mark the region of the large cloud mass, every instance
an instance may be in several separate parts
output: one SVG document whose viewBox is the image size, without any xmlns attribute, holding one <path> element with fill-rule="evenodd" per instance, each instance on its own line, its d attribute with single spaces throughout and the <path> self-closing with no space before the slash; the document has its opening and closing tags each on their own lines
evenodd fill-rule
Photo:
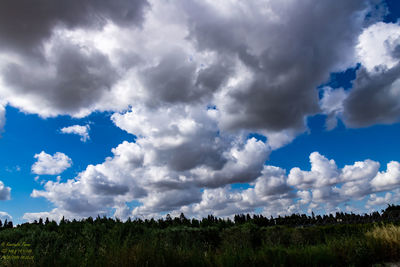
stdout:
<svg viewBox="0 0 400 267">
<path fill-rule="evenodd" d="M 189 170 L 176 171 L 165 165 L 157 165 L 148 148 L 144 150 L 142 140 L 135 143 L 125 142 L 113 150 L 114 156 L 101 164 L 88 166 L 79 176 L 64 183 L 49 181 L 45 184 L 45 190 L 34 190 L 31 197 L 44 197 L 58 207 L 48 213 L 28 213 L 25 217 L 29 219 L 45 216 L 59 218 L 63 215 L 73 217 L 97 216 L 97 214 L 108 214 L 112 207 L 115 216 L 126 218 L 130 216 L 139 217 L 159 216 L 161 212 L 171 212 L 176 215 L 182 212 L 191 216 L 204 216 L 211 213 L 220 216 L 228 216 L 240 212 L 254 212 L 261 209 L 265 214 L 271 215 L 286 214 L 294 212 L 325 210 L 329 212 L 339 211 L 339 207 L 344 208 L 354 199 L 365 200 L 367 208 L 377 205 L 384 205 L 400 197 L 400 163 L 393 161 L 388 164 L 386 170 L 380 171 L 380 163 L 368 159 L 338 168 L 334 160 L 330 160 L 317 152 L 310 153 L 311 170 L 307 171 L 296 167 L 287 172 L 279 167 L 260 164 L 255 166 L 247 165 L 245 160 L 239 155 L 250 152 L 247 157 L 255 154 L 254 158 L 248 158 L 249 163 L 261 156 L 256 153 L 265 153 L 262 142 L 249 138 L 241 150 L 232 149 L 224 155 L 230 158 L 220 170 L 213 170 L 205 166 Z M 230 185 L 233 181 L 243 181 L 241 177 L 245 171 L 246 182 L 250 182 L 250 188 L 235 191 Z M 229 167 L 231 161 L 242 159 L 238 167 Z M 381 192 L 387 192 L 384 199 L 378 196 Z M 133 208 L 127 207 L 128 203 L 136 203 Z"/>
<path fill-rule="evenodd" d="M 328 78 L 330 72 L 341 69 L 351 63 L 353 56 L 353 47 L 363 22 L 361 11 L 365 8 L 364 1 L 341 1 L 318 3 L 314 1 L 289 1 L 285 2 L 271 1 L 267 2 L 251 1 L 245 4 L 223 1 L 222 7 L 209 4 L 185 4 L 187 12 L 192 12 L 190 18 L 189 38 L 194 41 L 198 49 L 237 58 L 238 64 L 235 82 L 222 89 L 216 98 L 217 105 L 222 111 L 221 124 L 224 128 L 235 129 L 241 128 L 260 129 L 279 131 L 286 129 L 304 129 L 304 117 L 319 111 L 316 87 Z"/>
<path fill-rule="evenodd" d="M 5 15 L 1 17 L 0 38 L 3 42 L 1 70 L 0 97 L 10 104 L 30 113 L 36 113 L 45 117 L 66 114 L 81 117 L 95 110 L 113 110 L 120 111 L 143 102 L 147 108 L 155 109 L 164 105 L 198 103 L 215 105 L 220 112 L 219 125 L 222 129 L 233 130 L 247 129 L 261 131 L 267 136 L 282 132 L 292 138 L 305 129 L 304 121 L 306 116 L 320 111 L 316 87 L 327 79 L 330 72 L 343 70 L 354 63 L 354 50 L 357 43 L 357 38 L 366 22 L 364 18 L 369 8 L 367 1 L 342 1 L 318 3 L 310 0 L 302 2 L 250 1 L 245 4 L 234 1 L 223 1 L 219 3 L 194 1 L 129 1 L 119 0 L 112 3 L 87 1 L 83 2 L 71 1 L 61 6 L 50 1 L 43 1 L 34 5 L 26 1 L 16 3 L 9 1 L 2 3 Z"/>
</svg>

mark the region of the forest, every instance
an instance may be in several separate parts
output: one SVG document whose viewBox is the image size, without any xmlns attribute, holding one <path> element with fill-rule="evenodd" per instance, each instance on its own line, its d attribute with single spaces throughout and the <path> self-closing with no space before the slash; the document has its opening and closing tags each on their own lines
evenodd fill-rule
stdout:
<svg viewBox="0 0 400 267">
<path fill-rule="evenodd" d="M 123 221 L 106 217 L 88 218 L 80 220 L 67 220 L 63 218 L 60 222 L 51 221 L 47 218 L 14 226 L 11 221 L 0 222 L 0 266 L 7 266 L 381 266 L 380 264 L 400 261 L 400 206 L 390 205 L 384 210 L 367 214 L 340 213 L 325 215 L 317 215 L 293 214 L 289 216 L 267 217 L 256 214 L 239 214 L 234 216 L 233 220 L 220 218 L 210 215 L 200 220 L 186 218 L 184 214 L 174 218 L 168 214 L 165 218 L 156 219 L 138 219 Z"/>
</svg>

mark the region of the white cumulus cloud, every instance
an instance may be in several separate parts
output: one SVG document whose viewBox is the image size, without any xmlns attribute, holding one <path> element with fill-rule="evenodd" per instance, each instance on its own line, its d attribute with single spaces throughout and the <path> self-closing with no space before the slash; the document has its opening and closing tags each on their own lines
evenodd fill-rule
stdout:
<svg viewBox="0 0 400 267">
<path fill-rule="evenodd" d="M 135 217 L 158 217 L 165 212 L 176 214 L 183 212 L 189 216 L 201 217 L 211 213 L 220 216 L 231 216 L 236 213 L 251 212 L 261 208 L 265 214 L 276 215 L 323 210 L 330 212 L 338 211 L 340 205 L 345 207 L 348 201 L 370 197 L 370 201 L 366 204 L 366 208 L 378 207 L 384 202 L 376 200 L 375 194 L 385 191 L 391 195 L 390 201 L 399 198 L 400 184 L 397 180 L 399 162 L 390 162 L 386 171 L 379 172 L 379 163 L 368 159 L 338 168 L 335 161 L 315 152 L 310 154 L 311 170 L 303 170 L 297 167 L 292 168 L 289 172 L 279 167 L 266 165 L 261 161 L 254 165 L 254 158 L 261 157 L 256 153 L 266 153 L 263 142 L 250 139 L 231 144 L 222 153 L 226 159 L 222 167 L 217 168 L 206 165 L 207 160 L 188 168 L 178 169 L 165 163 L 161 164 L 154 154 L 154 147 L 139 137 L 136 143 L 124 142 L 112 150 L 113 156 L 106 159 L 102 164 L 90 165 L 74 179 L 70 179 L 66 182 L 47 181 L 43 190 L 33 190 L 31 197 L 45 197 L 57 207 L 48 214 L 56 218 L 62 214 L 71 218 L 109 214 L 110 210 L 115 210 L 114 215 L 120 218 Z M 232 189 L 231 185 L 237 182 L 249 182 L 249 189 Z M 25 218 L 33 218 L 46 213 L 28 213 Z M 166 149 L 172 149 L 181 143 L 168 143 Z M 138 204 L 135 208 L 129 208 L 127 204 L 134 201 Z M 174 149 L 169 152 L 173 158 Z"/>
<path fill-rule="evenodd" d="M 390 69 L 399 63 L 400 59 L 400 25 L 397 23 L 390 23 L 378 22 L 364 30 L 363 32 L 359 37 L 359 42 L 357 46 L 357 52 L 358 58 L 362 65 L 370 72 L 379 71 L 379 68 Z"/>
<path fill-rule="evenodd" d="M 60 129 L 61 133 L 68 134 L 76 134 L 82 137 L 79 139 L 83 142 L 85 142 L 90 139 L 89 133 L 90 127 L 89 125 L 74 125 L 66 127 Z"/>
<path fill-rule="evenodd" d="M 61 173 L 72 165 L 72 161 L 68 156 L 63 153 L 59 152 L 57 152 L 53 155 L 47 154 L 47 153 L 43 151 L 38 154 L 34 154 L 34 158 L 38 160 L 33 164 L 31 169 L 33 173 L 41 175 L 45 174 L 50 175 L 56 175 Z"/>
<path fill-rule="evenodd" d="M 384 172 L 379 172 L 374 178 L 371 182 L 372 186 L 378 190 L 385 190 L 393 188 L 400 185 L 400 163 L 395 161 L 392 161 L 387 164 L 387 170 Z"/>
</svg>

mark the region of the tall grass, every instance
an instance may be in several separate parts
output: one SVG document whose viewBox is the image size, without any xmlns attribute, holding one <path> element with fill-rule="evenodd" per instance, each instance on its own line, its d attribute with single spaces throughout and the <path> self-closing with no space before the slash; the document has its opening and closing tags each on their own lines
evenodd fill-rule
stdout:
<svg viewBox="0 0 400 267">
<path fill-rule="evenodd" d="M 371 266 L 376 263 L 400 261 L 400 227 L 392 224 L 359 224 L 298 227 L 280 226 L 260 227 L 250 222 L 221 229 L 214 227 L 193 228 L 185 227 L 170 227 L 162 229 L 117 224 L 109 228 L 94 224 L 86 224 L 79 228 L 58 228 L 59 231 L 48 230 L 42 226 L 32 225 L 24 235 L 22 229 L 7 229 L 0 232 L 0 241 L 16 242 L 23 241 L 32 245 L 35 260 L 31 262 L 23 261 L 1 261 L 0 266 L 86 266 L 90 267 L 105 266 L 194 266 L 301 266 Z"/>
<path fill-rule="evenodd" d="M 396 226 L 392 224 L 383 226 L 377 227 L 367 232 L 366 235 L 369 245 L 369 247 L 373 250 L 375 255 L 376 255 L 377 259 L 384 260 L 400 260 L 400 226 Z"/>
</svg>

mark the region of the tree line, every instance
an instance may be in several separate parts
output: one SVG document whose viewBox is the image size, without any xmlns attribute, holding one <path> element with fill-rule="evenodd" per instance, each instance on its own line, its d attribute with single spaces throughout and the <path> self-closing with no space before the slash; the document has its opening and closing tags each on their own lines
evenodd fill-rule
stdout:
<svg viewBox="0 0 400 267">
<path fill-rule="evenodd" d="M 376 211 L 369 214 L 360 214 L 337 212 L 334 214 L 315 215 L 313 211 L 311 215 L 302 214 L 295 214 L 275 217 L 271 216 L 269 218 L 260 214 L 238 214 L 234 215 L 233 220 L 229 218 L 225 219 L 210 215 L 201 219 L 191 218 L 187 218 L 182 212 L 179 217 L 172 218 L 168 213 L 165 218 L 153 219 L 145 219 L 137 218 L 133 220 L 130 217 L 126 222 L 129 224 L 134 224 L 143 225 L 152 228 L 158 228 L 162 229 L 173 226 L 184 226 L 197 228 L 201 227 L 218 226 L 223 228 L 246 223 L 253 223 L 258 226 L 289 226 L 293 227 L 300 226 L 343 224 L 365 223 L 384 222 L 392 222 L 400 220 L 400 205 L 388 204 L 387 208 L 381 212 Z M 63 217 L 58 224 L 54 220 L 50 221 L 49 218 L 36 220 L 31 223 L 23 223 L 22 227 L 30 224 L 39 225 L 47 225 L 51 227 L 61 226 L 65 224 L 79 222 L 75 219 L 69 220 Z M 83 223 L 121 223 L 120 218 L 113 219 L 109 217 L 102 217 L 98 216 L 94 219 L 90 217 L 79 221 Z M 5 219 L 4 224 L 0 219 L 0 229 L 4 229 L 13 228 L 13 221 Z"/>
</svg>

